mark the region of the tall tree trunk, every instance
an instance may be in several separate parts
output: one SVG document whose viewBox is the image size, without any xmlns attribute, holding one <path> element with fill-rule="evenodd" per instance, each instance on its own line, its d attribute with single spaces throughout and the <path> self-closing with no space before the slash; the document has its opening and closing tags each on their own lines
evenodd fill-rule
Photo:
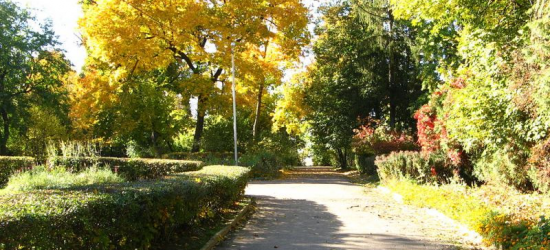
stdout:
<svg viewBox="0 0 550 250">
<path fill-rule="evenodd" d="M 154 156 L 158 158 L 160 155 L 159 153 L 160 151 L 157 144 L 158 140 L 158 134 L 154 129 L 151 134 L 151 140 L 153 145 L 154 155 Z"/>
<path fill-rule="evenodd" d="M 3 122 L 3 133 L 0 137 L 0 155 L 7 155 L 8 153 L 7 146 L 7 142 L 9 138 L 10 134 L 9 119 L 7 111 L 5 107 L 2 107 L 0 110 Z"/>
<path fill-rule="evenodd" d="M 395 95 L 396 97 L 395 88 L 395 75 L 394 69 L 395 71 L 394 63 L 395 65 L 395 60 L 393 51 L 391 51 L 390 50 L 388 70 L 389 68 L 388 75 L 388 80 L 389 100 L 389 104 L 390 108 L 389 113 L 389 124 L 392 129 L 394 129 L 396 124 L 396 100 Z"/>
<path fill-rule="evenodd" d="M 253 140 L 256 141 L 257 141 L 257 137 L 259 134 L 260 133 L 259 122 L 261 112 L 262 100 L 264 87 L 264 83 L 262 82 L 260 85 L 258 94 L 257 99 L 257 104 L 254 122 L 252 134 L 253 136 Z"/>
<path fill-rule="evenodd" d="M 197 119 L 192 150 L 191 152 L 196 153 L 194 152 L 199 152 L 200 148 L 200 141 L 201 141 L 204 128 L 205 116 L 205 112 L 206 114 L 204 107 L 205 101 L 205 97 L 202 96 L 204 95 L 199 95 L 197 103 Z"/>
<path fill-rule="evenodd" d="M 396 61 L 394 44 L 395 40 L 394 33 L 394 18 L 390 9 L 389 14 L 389 37 L 390 35 L 388 47 L 389 51 L 389 61 L 388 70 L 389 68 L 388 77 L 389 90 L 390 108 L 390 119 L 389 124 L 392 129 L 395 128 L 396 122 L 396 88 L 395 90 L 396 84 L 395 74 L 396 72 L 396 66 L 395 68 Z"/>
<path fill-rule="evenodd" d="M 341 169 L 346 169 L 348 168 L 347 159 L 346 151 L 341 149 L 337 149 L 336 152 L 337 150 L 338 159 Z"/>
</svg>

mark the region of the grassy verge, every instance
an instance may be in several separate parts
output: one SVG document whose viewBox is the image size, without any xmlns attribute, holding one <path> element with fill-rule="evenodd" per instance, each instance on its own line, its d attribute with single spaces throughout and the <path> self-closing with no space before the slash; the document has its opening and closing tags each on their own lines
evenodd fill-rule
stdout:
<svg viewBox="0 0 550 250">
<path fill-rule="evenodd" d="M 532 194 L 522 194 L 512 190 L 502 190 L 498 188 L 487 186 L 476 188 L 471 188 L 461 185 L 453 184 L 436 186 L 432 185 L 420 185 L 408 180 L 387 180 L 383 183 L 393 191 L 402 195 L 405 203 L 421 207 L 427 207 L 436 209 L 446 215 L 466 225 L 483 236 L 486 244 L 507 249 L 550 249 L 550 222 L 546 219 L 550 211 L 549 206 L 550 198 L 544 195 Z"/>
<path fill-rule="evenodd" d="M 204 164 L 200 161 L 169 160 L 161 159 L 124 158 L 102 157 L 56 157 L 48 159 L 48 167 L 59 166 L 63 166 L 74 172 L 79 172 L 91 167 L 109 168 L 123 177 L 128 180 L 156 179 L 169 174 L 198 170 L 202 168 Z"/>
<path fill-rule="evenodd" d="M 20 173 L 12 176 L 4 189 L 0 190 L 0 195 L 3 194 L 46 189 L 67 189 L 82 186 L 122 183 L 126 181 L 117 174 L 108 169 L 89 168 L 77 173 L 68 172 L 65 168 L 60 167 L 49 170 L 44 167 L 39 166 L 29 171 Z"/>
</svg>

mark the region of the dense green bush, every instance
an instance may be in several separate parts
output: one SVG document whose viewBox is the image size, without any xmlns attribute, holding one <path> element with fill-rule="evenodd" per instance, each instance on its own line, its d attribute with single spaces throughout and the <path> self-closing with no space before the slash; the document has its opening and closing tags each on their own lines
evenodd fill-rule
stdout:
<svg viewBox="0 0 550 250">
<path fill-rule="evenodd" d="M 164 154 L 162 157 L 165 159 L 188 160 L 201 161 L 207 164 L 212 164 L 229 165 L 234 164 L 234 152 L 200 152 L 196 153 L 186 152 L 174 152 L 172 153 Z"/>
<path fill-rule="evenodd" d="M 162 180 L 106 185 L 65 190 L 44 190 L 28 192 L 21 194 L 0 195 L 0 249 L 19 249 L 24 248 L 53 249 L 161 249 L 163 243 L 170 239 L 173 230 L 181 226 L 191 225 L 203 216 L 215 213 L 240 198 L 246 185 L 248 169 L 241 167 L 219 166 L 211 166 L 195 172 L 176 174 Z"/>
<path fill-rule="evenodd" d="M 267 151 L 259 151 L 257 152 L 252 152 L 244 154 L 239 160 L 239 164 L 243 166 L 249 167 L 251 170 L 251 175 L 256 178 L 275 178 L 281 173 L 278 171 L 282 169 L 283 165 L 280 161 L 278 156 L 271 152 Z"/>
<path fill-rule="evenodd" d="M 550 222 L 546 217 L 541 216 L 538 221 L 518 220 L 511 215 L 493 213 L 483 221 L 483 225 L 480 230 L 485 242 L 489 243 L 501 249 L 550 249 Z"/>
<path fill-rule="evenodd" d="M 375 163 L 378 168 L 378 173 L 381 180 L 398 179 L 413 179 L 421 183 L 439 182 L 440 183 L 447 182 L 456 175 L 454 169 L 449 167 L 445 162 L 445 157 L 434 154 L 429 155 L 427 158 L 419 152 L 413 151 L 402 151 L 400 152 L 395 152 L 388 155 L 378 156 L 375 161 Z"/>
<path fill-rule="evenodd" d="M 372 156 L 361 154 L 355 154 L 355 160 L 354 158 L 355 165 L 357 169 L 361 174 L 365 174 L 372 175 L 377 173 L 377 168 L 375 164 L 375 162 L 376 156 Z"/>
<path fill-rule="evenodd" d="M 149 179 L 159 178 L 168 174 L 188 171 L 197 170 L 203 166 L 203 162 L 197 161 L 167 160 L 163 159 L 120 158 L 104 157 L 51 157 L 48 161 L 48 166 L 52 167 L 57 166 L 63 166 L 72 171 L 78 172 L 94 166 L 103 167 L 108 167 L 128 180 Z"/>
<path fill-rule="evenodd" d="M 31 157 L 14 157 L 0 156 L 0 187 L 7 183 L 9 177 L 15 173 L 20 172 L 27 170 L 32 169 L 35 163 L 35 159 Z"/>
</svg>

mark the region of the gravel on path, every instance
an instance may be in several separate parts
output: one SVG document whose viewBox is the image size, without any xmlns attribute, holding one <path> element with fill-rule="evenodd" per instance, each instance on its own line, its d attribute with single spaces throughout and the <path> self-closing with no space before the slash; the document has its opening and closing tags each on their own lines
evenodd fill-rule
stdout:
<svg viewBox="0 0 550 250">
<path fill-rule="evenodd" d="M 256 212 L 245 226 L 232 234 L 216 249 L 357 249 L 478 249 L 466 241 L 459 229 L 460 225 L 427 213 L 422 209 L 400 204 L 376 188 L 359 186 L 351 183 L 346 177 L 330 172 L 313 174 L 301 171 L 289 178 L 272 181 L 255 181 L 250 183 L 245 194 L 256 197 L 258 205 Z"/>
</svg>

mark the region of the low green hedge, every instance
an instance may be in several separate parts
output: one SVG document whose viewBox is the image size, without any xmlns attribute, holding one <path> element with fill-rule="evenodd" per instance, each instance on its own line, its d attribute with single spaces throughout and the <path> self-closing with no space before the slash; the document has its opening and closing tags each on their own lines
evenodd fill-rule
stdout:
<svg viewBox="0 0 550 250">
<path fill-rule="evenodd" d="M 161 157 L 165 159 L 189 160 L 202 161 L 211 164 L 234 164 L 234 152 L 199 152 L 195 153 L 185 152 L 175 152 L 171 153 L 165 154 Z"/>
<path fill-rule="evenodd" d="M 239 160 L 239 164 L 243 166 L 249 167 L 251 170 L 251 174 L 254 178 L 269 179 L 275 178 L 280 175 L 280 171 L 284 166 L 282 162 L 280 161 L 280 157 L 274 153 L 266 151 L 260 151 L 256 152 L 249 152 L 241 157 Z"/>
<path fill-rule="evenodd" d="M 198 170 L 203 166 L 203 162 L 199 161 L 168 160 L 164 159 L 126 158 L 98 157 L 58 157 L 48 159 L 48 166 L 52 167 L 57 166 L 63 166 L 72 171 L 82 171 L 82 170 L 93 166 L 104 167 L 108 167 L 128 180 L 151 179 L 155 179 L 170 174 L 188 171 Z"/>
<path fill-rule="evenodd" d="M 238 200 L 243 193 L 248 177 L 248 169 L 240 167 L 218 166 L 209 166 L 199 171 L 175 174 L 161 180 L 109 185 L 83 189 L 55 190 L 44 190 L 25 193 L 0 196 L 0 249 L 162 249 L 163 243 L 170 239 L 173 231 L 179 227 L 192 225 L 203 216 L 215 213 Z"/>
<path fill-rule="evenodd" d="M 31 157 L 16 157 L 0 156 L 0 187 L 6 184 L 10 176 L 15 173 L 27 170 L 32 168 L 35 164 L 35 159 Z"/>
</svg>

